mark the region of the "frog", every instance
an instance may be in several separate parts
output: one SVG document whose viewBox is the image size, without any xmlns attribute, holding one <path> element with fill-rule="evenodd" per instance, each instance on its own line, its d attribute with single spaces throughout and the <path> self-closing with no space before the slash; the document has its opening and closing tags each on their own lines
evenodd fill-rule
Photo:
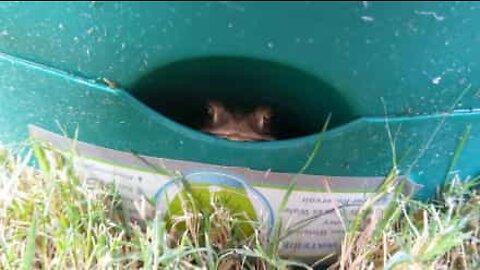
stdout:
<svg viewBox="0 0 480 270">
<path fill-rule="evenodd" d="M 232 141 L 244 142 L 272 141 L 276 139 L 272 134 L 272 125 L 273 111 L 271 107 L 267 106 L 258 106 L 250 110 L 241 110 L 226 106 L 225 103 L 218 100 L 209 100 L 206 104 L 206 120 L 200 130 L 204 133 Z"/>
</svg>

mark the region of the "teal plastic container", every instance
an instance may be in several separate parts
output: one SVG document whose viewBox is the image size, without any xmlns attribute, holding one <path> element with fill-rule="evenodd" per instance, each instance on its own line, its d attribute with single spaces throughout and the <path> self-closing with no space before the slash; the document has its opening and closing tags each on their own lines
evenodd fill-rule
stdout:
<svg viewBox="0 0 480 270">
<path fill-rule="evenodd" d="M 480 3 L 474 2 L 215 2 L 96 2 L 1 2 L 0 8 L 0 140 L 3 144 L 22 143 L 28 136 L 29 123 L 59 133 L 58 123 L 70 132 L 79 127 L 79 140 L 104 147 L 158 157 L 281 172 L 296 173 L 304 165 L 330 112 L 332 118 L 321 149 L 306 173 L 315 175 L 376 177 L 385 175 L 392 167 L 394 158 L 398 160 L 398 170 L 422 186 L 418 197 L 430 197 L 444 180 L 449 169 L 459 173 L 462 178 L 480 173 L 480 163 L 476 159 L 480 149 L 480 97 L 479 93 L 480 19 L 477 15 Z M 189 127 L 207 98 L 219 98 L 245 105 L 269 104 L 278 112 L 282 137 L 279 141 L 256 143 L 235 143 L 206 135 Z M 455 166 L 451 167 L 451 160 L 467 129 L 470 135 Z M 396 155 L 392 155 L 392 146 L 386 123 L 390 129 Z"/>
</svg>

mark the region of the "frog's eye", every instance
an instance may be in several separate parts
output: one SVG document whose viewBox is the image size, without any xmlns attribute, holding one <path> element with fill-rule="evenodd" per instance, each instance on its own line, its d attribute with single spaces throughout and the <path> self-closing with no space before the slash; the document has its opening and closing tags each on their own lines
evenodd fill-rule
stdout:
<svg viewBox="0 0 480 270">
<path fill-rule="evenodd" d="M 206 105 L 206 110 L 209 116 L 213 117 L 215 113 L 215 111 L 214 107 L 213 107 L 209 104 Z"/>
<path fill-rule="evenodd" d="M 224 110 L 223 104 L 221 102 L 217 101 L 209 101 L 206 106 L 206 109 L 208 114 L 211 118 L 214 123 L 219 121 L 220 116 Z"/>
<path fill-rule="evenodd" d="M 267 107 L 261 107 L 256 110 L 255 114 L 258 126 L 261 130 L 266 129 L 270 126 L 273 115 L 271 108 Z"/>
</svg>

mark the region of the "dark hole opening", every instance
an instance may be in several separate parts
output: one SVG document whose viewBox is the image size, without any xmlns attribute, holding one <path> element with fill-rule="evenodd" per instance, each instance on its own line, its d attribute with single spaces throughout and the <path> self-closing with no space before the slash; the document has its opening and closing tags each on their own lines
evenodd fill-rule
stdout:
<svg viewBox="0 0 480 270">
<path fill-rule="evenodd" d="M 133 86 L 132 93 L 135 97 L 151 108 L 183 125 L 196 129 L 198 124 L 205 116 L 205 105 L 207 101 L 212 99 L 221 100 L 228 106 L 251 109 L 261 105 L 266 105 L 272 108 L 275 116 L 272 120 L 272 130 L 277 139 L 288 139 L 318 133 L 322 128 L 329 112 L 332 116 L 329 129 L 342 125 L 354 119 L 355 117 L 348 104 L 340 94 L 332 87 L 316 77 L 305 72 L 279 63 L 255 59 L 238 57 L 206 57 L 181 61 L 156 69 L 138 80 Z"/>
</svg>

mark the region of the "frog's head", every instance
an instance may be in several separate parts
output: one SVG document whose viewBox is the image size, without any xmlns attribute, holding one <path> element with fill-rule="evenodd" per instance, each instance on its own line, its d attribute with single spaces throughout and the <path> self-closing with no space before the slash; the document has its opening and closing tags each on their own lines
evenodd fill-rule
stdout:
<svg viewBox="0 0 480 270">
<path fill-rule="evenodd" d="M 271 140 L 275 139 L 271 135 L 271 122 L 273 114 L 270 107 L 260 106 L 250 111 L 245 112 L 236 110 L 232 110 L 228 108 L 221 102 L 216 100 L 208 101 L 206 108 L 207 114 L 207 118 L 204 125 L 201 130 L 209 134 L 235 141 L 258 141 Z"/>
</svg>

